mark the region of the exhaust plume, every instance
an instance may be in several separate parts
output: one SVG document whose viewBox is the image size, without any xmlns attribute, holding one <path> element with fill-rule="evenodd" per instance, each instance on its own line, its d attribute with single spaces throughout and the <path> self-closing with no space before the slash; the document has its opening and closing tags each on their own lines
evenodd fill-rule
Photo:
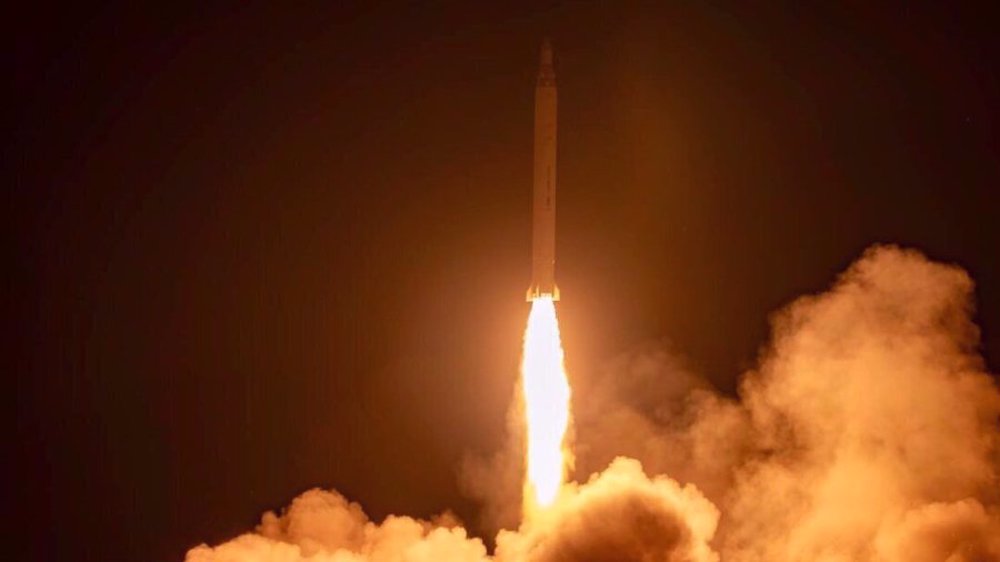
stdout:
<svg viewBox="0 0 1000 562">
<path fill-rule="evenodd" d="M 572 458 L 565 442 L 570 423 L 570 388 L 564 366 L 564 356 L 553 296 L 544 295 L 533 299 L 525 333 L 521 374 L 526 432 L 524 499 L 523 510 L 526 517 L 532 517 L 539 511 L 552 505 L 560 491 Z"/>
</svg>

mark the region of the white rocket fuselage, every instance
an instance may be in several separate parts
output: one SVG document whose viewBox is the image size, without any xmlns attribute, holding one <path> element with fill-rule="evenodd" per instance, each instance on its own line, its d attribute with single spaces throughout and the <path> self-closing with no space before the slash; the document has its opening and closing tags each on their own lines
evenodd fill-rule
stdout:
<svg viewBox="0 0 1000 562">
<path fill-rule="evenodd" d="M 539 70 L 535 94 L 534 135 L 533 215 L 532 280 L 527 295 L 529 301 L 541 296 L 550 296 L 555 300 L 559 300 L 559 292 L 555 282 L 555 232 L 556 176 L 557 93 L 551 45 L 547 41 L 542 44 Z"/>
</svg>

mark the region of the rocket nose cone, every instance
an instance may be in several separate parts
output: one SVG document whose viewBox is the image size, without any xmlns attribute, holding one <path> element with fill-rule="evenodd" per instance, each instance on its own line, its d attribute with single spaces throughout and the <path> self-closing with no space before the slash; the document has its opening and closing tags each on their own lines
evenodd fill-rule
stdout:
<svg viewBox="0 0 1000 562">
<path fill-rule="evenodd" d="M 542 43 L 540 57 L 540 64 L 543 66 L 552 66 L 553 62 L 553 57 L 551 44 L 548 38 L 545 38 Z"/>
</svg>

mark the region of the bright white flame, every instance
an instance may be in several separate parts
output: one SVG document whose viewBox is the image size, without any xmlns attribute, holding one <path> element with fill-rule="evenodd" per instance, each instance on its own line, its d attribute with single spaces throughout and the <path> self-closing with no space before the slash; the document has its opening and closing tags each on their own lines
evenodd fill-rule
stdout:
<svg viewBox="0 0 1000 562">
<path fill-rule="evenodd" d="M 524 510 L 527 517 L 536 511 L 550 506 L 555 500 L 563 483 L 570 457 L 564 443 L 570 419 L 570 390 L 564 366 L 564 357 L 554 303 L 551 295 L 543 295 L 533 300 L 524 339 L 523 355 L 521 368 L 527 429 L 526 479 L 524 493 Z"/>
</svg>

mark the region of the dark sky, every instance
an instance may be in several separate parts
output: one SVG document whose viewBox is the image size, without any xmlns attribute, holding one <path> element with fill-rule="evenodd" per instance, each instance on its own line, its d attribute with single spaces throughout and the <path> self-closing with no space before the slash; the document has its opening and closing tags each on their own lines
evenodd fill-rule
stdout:
<svg viewBox="0 0 1000 562">
<path fill-rule="evenodd" d="M 459 495 L 454 472 L 463 452 L 497 449 L 516 372 L 529 271 L 533 91 L 539 42 L 547 34 L 553 39 L 560 96 L 558 261 L 561 318 L 570 376 L 585 376 L 635 345 L 665 341 L 727 393 L 766 342 L 768 314 L 799 295 L 822 290 L 872 242 L 900 243 L 965 267 L 975 278 L 985 354 L 994 372 L 1000 364 L 1000 89 L 993 14 L 952 3 L 807 7 L 735 2 L 632 5 L 380 4 L 325 3 L 293 8 L 253 4 L 189 8 L 39 6 L 15 20 L 11 85 L 17 96 L 9 148 L 15 181 L 8 197 L 14 262 L 10 284 L 16 382 L 15 498 L 22 556 L 40 560 L 179 559 L 190 545 L 230 538 L 311 485 L 336 487 L 378 517 L 393 512 L 425 516 L 450 506 L 472 520 L 476 509 Z"/>
</svg>

